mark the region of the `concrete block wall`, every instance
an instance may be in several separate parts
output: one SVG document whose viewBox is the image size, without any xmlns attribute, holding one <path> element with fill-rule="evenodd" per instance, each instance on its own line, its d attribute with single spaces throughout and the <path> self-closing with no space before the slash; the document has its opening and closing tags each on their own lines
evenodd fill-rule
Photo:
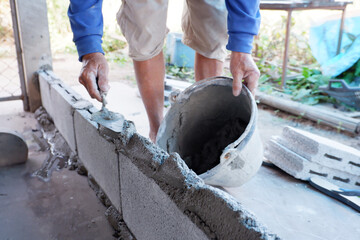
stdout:
<svg viewBox="0 0 360 240">
<path fill-rule="evenodd" d="M 133 123 L 124 119 L 115 129 L 110 126 L 104 126 L 91 120 L 91 114 L 97 111 L 90 103 L 84 100 L 58 79 L 49 71 L 39 72 L 40 87 L 43 105 L 70 146 L 110 200 L 136 239 L 278 239 L 278 237 L 267 229 L 235 199 L 224 191 L 205 184 L 185 163 L 177 153 L 168 153 L 152 143 L 146 138 L 138 134 Z"/>
</svg>

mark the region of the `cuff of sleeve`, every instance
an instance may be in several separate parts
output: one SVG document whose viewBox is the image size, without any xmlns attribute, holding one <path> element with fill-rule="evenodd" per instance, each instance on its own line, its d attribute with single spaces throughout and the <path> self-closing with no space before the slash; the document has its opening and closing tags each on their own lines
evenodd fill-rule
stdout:
<svg viewBox="0 0 360 240">
<path fill-rule="evenodd" d="M 87 54 L 97 52 L 102 52 L 100 53 L 104 54 L 104 52 L 101 46 L 102 41 L 101 38 L 103 38 L 99 35 L 88 35 L 90 36 L 83 37 L 79 39 L 75 42 L 77 49 L 79 57 L 79 61 L 81 62 L 82 61 L 82 57 Z"/>
<path fill-rule="evenodd" d="M 244 33 L 238 33 L 234 34 L 229 33 L 228 43 L 226 47 L 228 50 L 238 52 L 251 53 L 252 48 L 252 44 L 254 36 L 255 35 Z"/>
</svg>

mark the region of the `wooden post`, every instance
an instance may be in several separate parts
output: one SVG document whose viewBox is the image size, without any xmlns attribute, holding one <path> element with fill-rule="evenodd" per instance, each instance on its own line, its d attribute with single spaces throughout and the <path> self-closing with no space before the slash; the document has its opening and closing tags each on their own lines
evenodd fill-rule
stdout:
<svg viewBox="0 0 360 240">
<path fill-rule="evenodd" d="M 282 71 L 282 78 L 281 87 L 284 88 L 286 87 L 286 76 L 288 57 L 289 40 L 291 27 L 291 23 L 292 9 L 288 10 L 288 14 L 286 28 L 285 45 L 283 60 Z"/>
<path fill-rule="evenodd" d="M 346 4 L 345 7 L 342 11 L 341 21 L 340 23 L 339 36 L 338 41 L 337 50 L 336 54 L 338 55 L 340 53 L 342 40 L 343 31 L 344 25 L 345 16 Z"/>
<path fill-rule="evenodd" d="M 29 101 L 29 109 L 32 113 L 39 107 L 41 106 L 41 98 L 37 71 L 41 69 L 52 69 L 52 65 L 49 30 L 48 28 L 47 9 L 46 0 L 9 0 L 15 2 L 11 5 L 15 6 L 17 26 L 17 35 L 16 43 L 17 49 L 21 54 L 22 66 L 18 67 L 24 69 L 19 73 L 24 75 L 22 76 L 26 83 L 27 92 Z"/>
<path fill-rule="evenodd" d="M 10 4 L 11 10 L 12 19 L 13 33 L 16 50 L 16 54 L 17 58 L 19 75 L 21 91 L 21 95 L 23 103 L 23 107 L 24 111 L 28 111 L 30 110 L 29 101 L 26 88 L 26 84 L 23 59 L 22 48 L 19 35 L 20 33 L 20 29 L 18 19 L 18 12 L 16 2 L 15 0 L 10 0 Z"/>
</svg>

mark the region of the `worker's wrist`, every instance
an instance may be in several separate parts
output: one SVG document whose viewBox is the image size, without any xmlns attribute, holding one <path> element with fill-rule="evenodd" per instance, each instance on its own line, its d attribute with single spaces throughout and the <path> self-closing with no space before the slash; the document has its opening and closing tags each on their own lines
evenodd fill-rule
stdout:
<svg viewBox="0 0 360 240">
<path fill-rule="evenodd" d="M 102 40 L 101 41 L 102 36 L 100 35 L 92 35 L 84 37 L 83 37 L 79 39 L 75 42 L 79 56 L 79 61 L 82 61 L 83 56 L 92 53 L 96 53 L 98 52 L 104 54 L 104 52 L 101 46 Z"/>
<path fill-rule="evenodd" d="M 229 33 L 228 43 L 226 47 L 228 50 L 236 52 L 251 53 L 252 48 L 252 44 L 254 36 L 254 35 L 246 33 L 233 33 L 231 34 Z"/>
<path fill-rule="evenodd" d="M 105 55 L 101 52 L 92 52 L 94 53 L 89 53 L 82 56 L 82 60 L 85 61 L 83 60 L 87 60 L 91 58 L 98 57 L 102 57 Z"/>
</svg>

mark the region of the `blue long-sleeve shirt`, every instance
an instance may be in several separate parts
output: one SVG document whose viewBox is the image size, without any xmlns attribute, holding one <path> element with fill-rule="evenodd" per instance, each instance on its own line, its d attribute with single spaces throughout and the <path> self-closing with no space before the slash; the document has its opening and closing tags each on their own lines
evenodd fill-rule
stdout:
<svg viewBox="0 0 360 240">
<path fill-rule="evenodd" d="M 104 52 L 101 46 L 102 42 L 103 28 L 102 5 L 103 0 L 70 0 L 70 5 L 68 11 L 71 26 L 74 36 L 73 41 L 75 42 L 79 56 L 80 61 L 85 54 L 96 52 L 100 52 L 104 54 Z M 259 1 L 261 0 L 225 0 L 226 5 L 228 12 L 228 33 L 229 37 L 227 47 L 227 49 L 232 51 L 250 53 L 252 48 L 253 37 L 258 33 L 260 24 Z"/>
</svg>

